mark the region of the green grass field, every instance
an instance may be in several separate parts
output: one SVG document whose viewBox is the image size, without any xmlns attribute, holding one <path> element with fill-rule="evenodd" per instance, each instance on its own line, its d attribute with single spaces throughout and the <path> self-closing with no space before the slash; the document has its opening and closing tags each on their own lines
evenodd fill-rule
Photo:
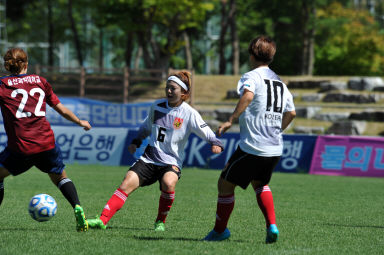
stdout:
<svg viewBox="0 0 384 255">
<path fill-rule="evenodd" d="M 235 207 L 229 225 L 232 235 L 229 240 L 218 243 L 211 243 L 199 241 L 213 228 L 217 198 L 216 183 L 220 172 L 188 168 L 183 170 L 182 177 L 176 189 L 176 198 L 166 223 L 166 233 L 153 232 L 153 225 L 157 212 L 159 189 L 157 184 L 137 190 L 128 199 L 125 205 L 110 222 L 107 230 L 90 230 L 85 233 L 75 232 L 75 223 L 72 209 L 56 187 L 50 183 L 48 176 L 34 169 L 18 177 L 8 177 L 5 181 L 5 197 L 0 209 L 1 220 L 0 235 L 0 255 L 31 254 L 339 254 L 384 254 L 384 179 L 370 178 L 338 177 L 275 173 L 270 184 L 274 196 L 278 227 L 280 231 L 279 241 L 271 245 L 264 244 L 265 236 L 264 218 L 258 208 L 253 190 L 249 187 L 246 191 L 237 188 Z M 99 214 L 107 201 L 121 181 L 126 171 L 127 167 L 115 167 L 71 165 L 67 167 L 68 175 L 76 185 L 88 219 Z M 42 223 L 35 222 L 28 214 L 27 208 L 30 197 L 39 193 L 47 193 L 53 196 L 58 204 L 58 213 L 52 220 Z"/>
</svg>

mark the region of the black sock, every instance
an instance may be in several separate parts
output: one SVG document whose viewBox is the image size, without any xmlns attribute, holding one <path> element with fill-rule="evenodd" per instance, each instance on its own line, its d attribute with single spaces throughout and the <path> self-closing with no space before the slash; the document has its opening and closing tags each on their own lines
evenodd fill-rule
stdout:
<svg viewBox="0 0 384 255">
<path fill-rule="evenodd" d="M 3 201 L 4 193 L 4 184 L 2 180 L 0 183 L 0 206 L 2 202 Z"/>
<path fill-rule="evenodd" d="M 77 192 L 75 186 L 71 180 L 67 178 L 63 178 L 57 185 L 60 190 L 64 196 L 72 206 L 74 209 L 75 205 L 80 205 L 80 203 Z"/>
</svg>

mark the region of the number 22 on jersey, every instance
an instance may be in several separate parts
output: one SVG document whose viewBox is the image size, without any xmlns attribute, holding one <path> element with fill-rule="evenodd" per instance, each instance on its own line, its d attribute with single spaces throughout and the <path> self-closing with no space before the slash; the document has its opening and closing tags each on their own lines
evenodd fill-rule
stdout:
<svg viewBox="0 0 384 255">
<path fill-rule="evenodd" d="M 12 92 L 11 95 L 14 98 L 16 98 L 18 94 L 22 95 L 21 101 L 15 114 L 17 118 L 31 117 L 33 113 L 29 112 L 24 112 L 24 107 L 28 104 L 28 100 L 29 96 L 34 96 L 37 92 L 39 95 L 39 97 L 37 105 L 35 106 L 34 115 L 37 116 L 45 116 L 45 112 L 40 110 L 44 101 L 45 93 L 41 88 L 34 88 L 30 90 L 29 95 L 26 90 L 22 89 L 17 89 Z"/>
</svg>

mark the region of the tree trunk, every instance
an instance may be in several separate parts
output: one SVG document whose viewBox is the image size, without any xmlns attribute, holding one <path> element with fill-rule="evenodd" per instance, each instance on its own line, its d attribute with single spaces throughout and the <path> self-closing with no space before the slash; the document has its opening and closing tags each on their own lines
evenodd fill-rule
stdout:
<svg viewBox="0 0 384 255">
<path fill-rule="evenodd" d="M 186 31 L 184 31 L 183 34 L 185 45 L 185 52 L 187 67 L 188 70 L 192 70 L 193 69 L 193 65 L 191 49 L 189 37 Z"/>
<path fill-rule="evenodd" d="M 131 31 L 127 33 L 126 41 L 125 58 L 125 63 L 127 67 L 130 67 L 131 65 L 132 56 L 133 46 L 133 32 Z"/>
<path fill-rule="evenodd" d="M 233 13 L 230 20 L 231 35 L 232 55 L 232 74 L 237 75 L 239 74 L 240 49 L 239 48 L 239 40 L 237 31 L 236 20 L 236 2 L 235 0 L 231 0 L 231 9 Z"/>
<path fill-rule="evenodd" d="M 143 54 L 143 50 L 141 46 L 138 46 L 137 52 L 135 57 L 134 64 L 134 69 L 139 69 L 140 60 Z"/>
<path fill-rule="evenodd" d="M 74 42 L 76 50 L 77 56 L 78 61 L 80 66 L 83 67 L 83 59 L 81 46 L 80 41 L 77 30 L 76 25 L 76 23 L 73 16 L 72 9 L 72 0 L 68 0 L 68 16 L 73 34 Z"/>
<path fill-rule="evenodd" d="M 49 66 L 53 66 L 54 64 L 54 55 L 53 51 L 54 37 L 54 31 L 52 11 L 52 0 L 47 0 L 48 16 L 48 64 Z"/>
<path fill-rule="evenodd" d="M 104 65 L 104 53 L 103 36 L 104 38 L 103 28 L 99 28 L 99 59 L 98 64 L 100 69 L 103 69 Z"/>
<path fill-rule="evenodd" d="M 225 49 L 225 44 L 226 46 L 225 39 L 226 33 L 228 26 L 228 21 L 227 6 L 227 2 L 226 0 L 222 0 L 220 1 L 221 5 L 221 22 L 220 26 L 221 26 L 220 32 L 219 43 L 219 74 L 225 74 L 226 68 Z"/>
<path fill-rule="evenodd" d="M 142 48 L 143 58 L 144 63 L 145 67 L 150 68 L 154 67 L 153 66 L 153 62 L 152 62 L 150 54 L 148 50 L 147 38 L 145 37 L 145 33 L 141 31 L 140 31 L 137 33 L 139 46 L 140 47 Z"/>
<path fill-rule="evenodd" d="M 303 28 L 303 37 L 302 46 L 303 44 L 302 51 L 302 57 L 300 71 L 299 73 L 302 75 L 313 75 L 314 57 L 314 48 L 315 26 L 316 10 L 314 2 L 309 3 L 305 0 L 304 0 L 302 6 Z"/>
</svg>

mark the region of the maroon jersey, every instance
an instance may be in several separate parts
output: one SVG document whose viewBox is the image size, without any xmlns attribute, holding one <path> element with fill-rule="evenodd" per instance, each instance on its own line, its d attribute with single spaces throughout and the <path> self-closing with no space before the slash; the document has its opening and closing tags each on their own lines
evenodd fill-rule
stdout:
<svg viewBox="0 0 384 255">
<path fill-rule="evenodd" d="M 46 119 L 46 103 L 52 107 L 60 103 L 58 97 L 53 93 L 51 85 L 42 77 L 33 74 L 29 75 L 26 74 L 22 75 L 0 77 L 0 104 L 3 117 L 4 125 L 8 138 L 8 148 L 13 151 L 28 155 L 33 154 L 52 149 L 55 147 L 55 141 L 54 134 L 49 123 Z"/>
</svg>

